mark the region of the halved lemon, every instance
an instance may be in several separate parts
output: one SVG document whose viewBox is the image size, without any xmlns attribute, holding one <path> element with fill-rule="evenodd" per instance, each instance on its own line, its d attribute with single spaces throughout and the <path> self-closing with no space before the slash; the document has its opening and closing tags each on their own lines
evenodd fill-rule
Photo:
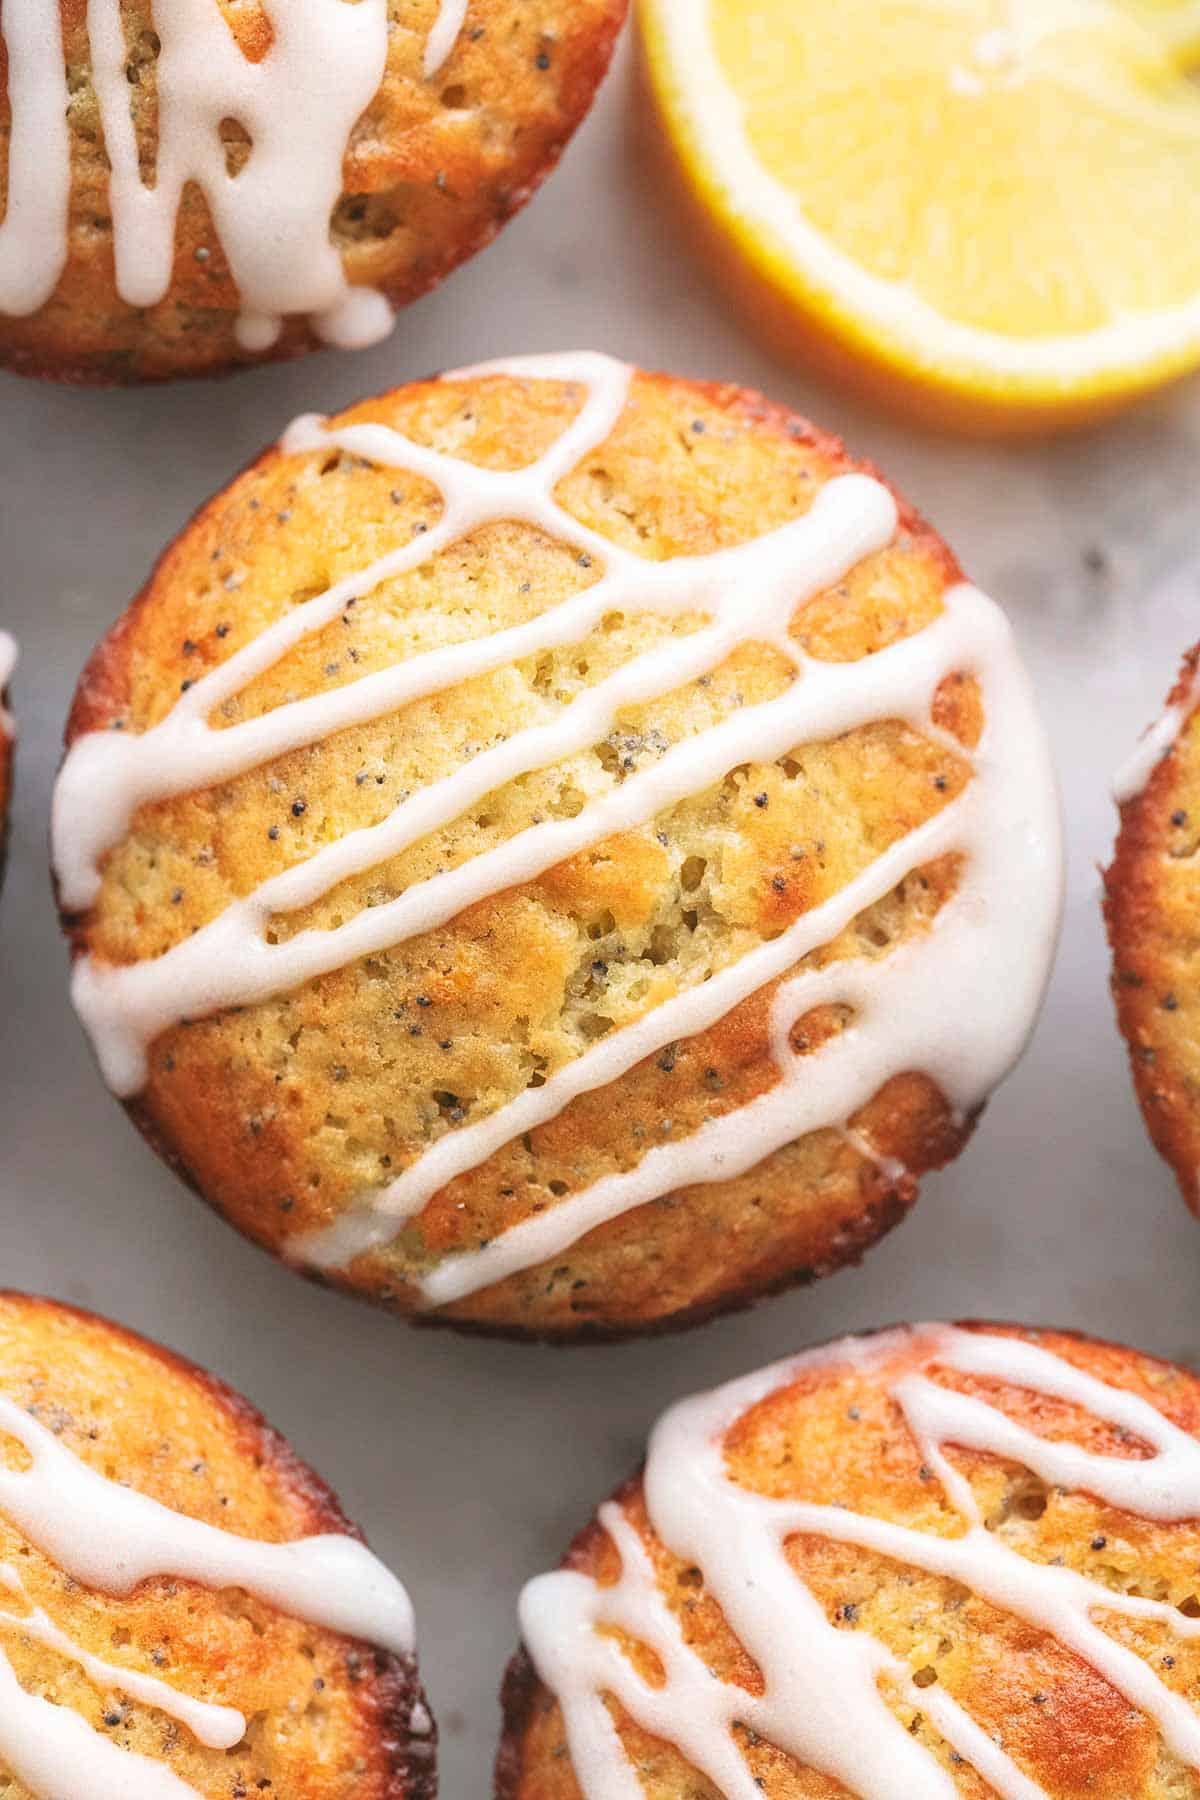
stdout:
<svg viewBox="0 0 1200 1800">
<path fill-rule="evenodd" d="M 717 235 L 720 263 L 772 336 L 810 361 L 815 354 L 870 388 L 948 426 L 1016 430 L 1065 426 L 1095 417 L 1200 364 L 1200 88 L 1188 68 L 1200 49 L 1198 0 L 639 0 L 650 86 L 688 186 Z"/>
</svg>

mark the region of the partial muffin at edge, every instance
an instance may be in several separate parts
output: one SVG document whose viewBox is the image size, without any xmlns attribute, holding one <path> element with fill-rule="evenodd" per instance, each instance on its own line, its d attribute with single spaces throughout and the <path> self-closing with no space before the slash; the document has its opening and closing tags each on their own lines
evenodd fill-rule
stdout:
<svg viewBox="0 0 1200 1800">
<path fill-rule="evenodd" d="M 964 792 L 985 721 L 978 682 L 949 663 L 932 699 L 933 736 L 887 715 L 766 762 L 744 759 L 701 793 L 457 912 L 442 924 L 270 1000 L 176 1027 L 156 1040 L 132 1112 L 151 1140 L 234 1224 L 277 1253 L 313 1267 L 307 1246 L 453 1132 L 513 1105 L 622 1028 L 777 939 Z M 920 1069 L 900 1063 L 855 1110 L 851 1131 L 815 1129 L 732 1180 L 690 1184 L 606 1223 L 569 1247 L 443 1304 L 425 1305 L 421 1284 L 667 1142 L 734 1115 L 774 1085 L 770 981 L 699 1034 L 668 1044 L 446 1184 L 385 1245 L 324 1273 L 405 1311 L 478 1327 L 563 1337 L 620 1333 L 693 1319 L 853 1261 L 913 1203 L 918 1175 L 953 1156 L 971 1128 Z M 702 616 L 640 613 L 627 607 L 574 643 L 551 646 L 206 790 L 144 807 L 104 861 L 97 902 L 66 917 L 76 956 L 122 966 L 180 946 L 265 880 L 390 817 L 398 802 L 467 767 L 489 746 L 552 720 L 635 657 L 694 638 Z M 432 480 L 368 457 L 379 448 L 359 437 L 352 448 L 272 452 L 199 514 L 88 665 L 67 730 L 73 758 L 94 732 L 144 733 L 194 684 L 333 583 L 437 529 L 442 500 Z M 606 542 L 657 562 L 735 547 L 803 518 L 834 478 L 861 469 L 832 438 L 745 390 L 635 374 L 615 429 L 557 486 L 558 503 Z M 598 583 L 600 556 L 508 519 L 485 523 L 426 562 L 358 597 L 213 719 L 224 729 L 388 671 L 421 654 L 542 619 Z M 789 692 L 788 662 L 775 646 L 743 642 L 705 677 L 623 713 L 600 743 L 506 784 L 406 851 L 270 925 L 271 945 L 339 927 L 547 821 L 564 820 L 654 770 L 673 746 Z M 547 362 L 544 378 L 487 373 L 418 384 L 351 409 L 329 431 L 381 423 L 448 457 L 511 472 L 549 451 L 579 414 L 588 389 Z M 937 627 L 959 569 L 935 533 L 903 505 L 894 537 L 796 610 L 789 640 L 814 661 L 813 680 Z M 940 853 L 911 871 L 805 963 L 886 957 L 899 943 L 924 939 L 960 880 L 962 858 Z M 855 1011 L 834 1003 L 808 1009 L 789 1038 L 792 1053 L 818 1060 Z M 1005 882 L 1032 883 L 1033 852 L 1015 858 Z M 1019 954 L 1036 976 L 1048 949 L 1032 935 Z M 1028 806 L 1045 814 L 1049 780 L 1041 775 Z M 1038 890 L 1033 911 L 1045 927 L 1053 903 Z"/>
<path fill-rule="evenodd" d="M 436 1739 L 411 1655 L 397 1655 L 300 1619 L 229 1581 L 220 1588 L 159 1568 L 125 1595 L 100 1589 L 73 1565 L 73 1556 L 108 1552 L 107 1518 L 84 1494 L 84 1511 L 65 1526 L 68 1478 L 46 1470 L 56 1498 L 25 1530 L 11 1521 L 7 1494 L 0 1490 L 0 1535 L 5 1578 L 0 1604 L 0 1646 L 21 1689 L 71 1711 L 96 1737 L 96 1774 L 112 1784 L 129 1755 L 129 1793 L 137 1791 L 145 1758 L 209 1800 L 268 1791 L 297 1800 L 434 1800 Z M 331 1491 L 241 1397 L 207 1374 L 119 1326 L 50 1300 L 9 1293 L 0 1295 L 0 1398 L 18 1411 L 5 1425 L 3 1463 L 14 1472 L 44 1456 L 36 1437 L 18 1444 L 22 1414 L 62 1453 L 109 1483 L 118 1503 L 131 1492 L 236 1539 L 275 1545 L 334 1534 L 362 1543 Z M 235 1709 L 245 1717 L 245 1735 L 228 1748 L 206 1746 L 185 1711 L 194 1704 Z M 12 1800 L 30 1800 L 44 1788 L 24 1785 L 0 1754 Z M 6 1742 L 17 1739 L 19 1714 L 6 1703 Z M 160 1526 L 135 1527 L 136 1551 Z M 362 1578 L 345 1570 L 343 1592 Z"/>
<path fill-rule="evenodd" d="M 351 288 L 375 290 L 398 308 L 421 296 L 487 243 L 539 188 L 590 107 L 626 12 L 625 0 L 472 0 L 451 49 L 430 74 L 424 61 L 441 9 L 437 0 L 386 0 L 386 64 L 383 80 L 345 144 L 342 193 L 329 224 Z M 71 174 L 67 263 L 47 301 L 26 316 L 0 313 L 0 365 L 28 375 L 104 384 L 209 374 L 319 348 L 320 339 L 307 319 L 293 315 L 268 347 L 249 349 L 236 335 L 240 297 L 207 199 L 195 182 L 185 187 L 175 235 L 169 287 L 161 301 L 139 306 L 121 299 L 116 284 L 109 162 L 92 68 L 85 0 L 59 0 L 68 77 Z M 126 74 L 142 178 L 151 184 L 158 145 L 157 67 L 161 48 L 149 0 L 122 1 L 119 11 L 129 55 Z M 273 42 L 268 15 L 255 0 L 211 0 L 247 60 L 257 65 Z M 234 186 L 252 154 L 233 94 L 220 132 Z M 4 40 L 0 36 L 0 213 L 6 193 L 11 116 Z M 51 212 L 53 197 L 39 192 L 36 200 Z"/>
<path fill-rule="evenodd" d="M 1199 1730 L 1200 1642 L 1194 1632 L 1200 1517 L 1154 1520 L 1163 1484 L 1200 1516 L 1200 1445 L 1187 1448 L 1187 1479 L 1165 1471 L 1138 1429 L 1200 1438 L 1200 1383 L 1193 1372 L 1112 1344 L 1051 1330 L 975 1324 L 964 1328 L 907 1327 L 837 1342 L 672 1410 L 652 1436 L 648 1474 L 628 1481 L 574 1543 L 557 1574 L 532 1582 L 521 1603 L 527 1639 L 538 1644 L 544 1681 L 523 1647 L 507 1670 L 495 1800 L 602 1800 L 622 1777 L 653 1800 L 711 1800 L 742 1787 L 702 1766 L 730 1751 L 744 1789 L 772 1800 L 850 1800 L 854 1794 L 990 1796 L 1035 1791 L 1052 1800 L 1173 1800 L 1194 1790 L 1196 1757 L 1179 1740 Z M 1092 1599 L 1097 1637 L 1087 1648 L 1099 1661 L 1113 1655 L 1117 1686 L 1043 1619 L 1064 1596 Z M 930 1441 L 911 1425 L 926 1382 L 965 1404 L 954 1418 L 976 1448 L 958 1449 L 951 1424 Z M 969 1577 L 967 1526 L 937 1459 L 964 1484 L 999 1590 L 986 1597 Z M 716 1564 L 697 1560 L 694 1541 L 724 1520 L 729 1493 L 760 1500 L 724 1538 Z M 671 1529 L 687 1534 L 690 1503 L 696 1538 L 668 1549 L 652 1523 L 652 1494 L 676 1495 Z M 1053 1458 L 1079 1446 L 1088 1476 L 1120 1491 L 1120 1505 L 1063 1476 Z M 781 1548 L 767 1572 L 740 1552 L 762 1532 Z M 717 1592 L 740 1609 L 753 1652 L 732 1627 Z M 583 1744 L 615 1747 L 612 1765 L 601 1750 L 589 1782 Z M 573 1740 L 563 1715 L 577 1707 Z M 1132 1616 L 1144 1595 L 1151 1618 Z M 566 1621 L 591 1620 L 573 1637 Z M 788 1507 L 817 1509 L 789 1521 Z M 1129 1696 L 1145 1680 L 1143 1705 Z"/>
<path fill-rule="evenodd" d="M 1135 1090 L 1151 1139 L 1176 1175 L 1189 1208 L 1200 1213 L 1200 953 L 1195 926 L 1200 903 L 1200 688 L 1197 677 L 1199 646 L 1186 656 L 1163 719 L 1172 729 L 1161 741 L 1162 754 L 1147 768 L 1140 768 L 1122 798 L 1119 830 L 1113 861 L 1105 875 L 1105 915 L 1113 958 L 1112 989 L 1119 1026 L 1127 1044 Z"/>
</svg>

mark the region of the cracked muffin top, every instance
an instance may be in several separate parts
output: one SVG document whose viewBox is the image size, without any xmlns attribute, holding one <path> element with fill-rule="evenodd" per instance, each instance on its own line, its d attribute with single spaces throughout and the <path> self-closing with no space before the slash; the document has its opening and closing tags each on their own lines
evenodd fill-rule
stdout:
<svg viewBox="0 0 1200 1800">
<path fill-rule="evenodd" d="M 604 1506 L 556 1572 L 531 1582 L 520 1603 L 525 1648 L 509 1669 L 496 1800 L 852 1800 L 1184 1800 L 1200 1776 L 1200 1597 L 1200 1384 L 1193 1373 L 1132 1351 L 1058 1332 L 999 1327 L 918 1326 L 835 1343 L 671 1409 L 652 1435 L 645 1471 Z"/>
<path fill-rule="evenodd" d="M 433 1800 L 435 1735 L 416 1676 L 411 1607 L 397 1580 L 372 1556 L 330 1492 L 245 1401 L 198 1369 L 114 1325 L 49 1300 L 0 1294 L 0 1785 L 11 1800 L 224 1800 L 263 1793 L 312 1800 Z"/>
<path fill-rule="evenodd" d="M 1007 626 L 928 527 L 829 437 L 747 391 L 641 374 L 601 357 L 576 355 L 507 364 L 407 387 L 327 421 L 308 418 L 200 514 L 93 657 L 77 693 L 54 811 L 58 893 L 75 954 L 74 996 L 106 1076 L 157 1148 L 244 1232 L 299 1266 L 426 1319 L 549 1337 L 616 1334 L 691 1320 L 852 1260 L 912 1203 L 918 1175 L 957 1152 L 988 1092 L 1020 1052 L 1042 992 L 1058 918 L 1059 823 L 1042 739 Z"/>
<path fill-rule="evenodd" d="M 538 187 L 586 113 L 609 60 L 627 0 L 294 0 L 271 10 L 255 0 L 49 0 L 48 5 L 7 8 L 0 38 L 0 365 L 29 374 L 105 384 L 206 374 L 271 357 L 291 357 L 322 342 L 351 347 L 376 342 L 391 329 L 394 309 L 424 293 L 489 240 Z"/>
</svg>

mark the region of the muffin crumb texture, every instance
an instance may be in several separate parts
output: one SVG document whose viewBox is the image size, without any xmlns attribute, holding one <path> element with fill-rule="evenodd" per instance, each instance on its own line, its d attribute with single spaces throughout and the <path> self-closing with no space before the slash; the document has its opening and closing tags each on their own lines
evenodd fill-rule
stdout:
<svg viewBox="0 0 1200 1800">
<path fill-rule="evenodd" d="M 836 1343 L 672 1409 L 654 1430 L 645 1471 L 601 1510 L 557 1572 L 530 1583 L 521 1602 L 525 1646 L 508 1671 L 496 1800 L 608 1800 L 617 1793 L 675 1800 L 764 1795 L 770 1800 L 956 1800 L 1185 1800 L 1200 1778 L 1200 1647 L 1196 1571 L 1200 1540 L 1200 1384 L 1191 1372 L 1114 1346 L 1046 1330 L 921 1326 Z"/>
<path fill-rule="evenodd" d="M 242 1399 L 193 1367 L 110 1324 L 49 1301 L 8 1294 L 0 1297 L 0 1782 L 11 1800 L 189 1800 L 272 1794 L 303 1800 L 434 1800 L 436 1734 L 418 1684 L 412 1648 L 411 1610 L 401 1587 L 368 1551 L 329 1491 Z"/>
<path fill-rule="evenodd" d="M 691 1319 L 851 1261 L 907 1210 L 920 1173 L 951 1158 L 1029 1029 L 1049 961 L 1057 908 L 1057 824 L 1041 738 L 1002 618 L 969 588 L 938 537 L 828 437 L 745 391 L 635 374 L 600 357 L 547 358 L 412 386 L 325 422 L 308 420 L 197 517 L 87 668 L 70 721 L 54 846 L 61 901 L 77 955 L 75 997 L 109 1077 L 155 1145 L 238 1226 L 279 1254 L 409 1313 L 553 1337 L 623 1332 Z"/>
</svg>

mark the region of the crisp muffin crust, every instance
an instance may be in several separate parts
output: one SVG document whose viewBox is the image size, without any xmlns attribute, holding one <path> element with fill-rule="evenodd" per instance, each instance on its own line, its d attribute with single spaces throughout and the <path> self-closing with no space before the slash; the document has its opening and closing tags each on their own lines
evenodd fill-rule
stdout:
<svg viewBox="0 0 1200 1800">
<path fill-rule="evenodd" d="M 277 1254 L 335 1220 L 456 1126 L 488 1116 L 619 1027 L 780 933 L 963 791 L 984 718 L 974 677 L 947 676 L 933 709 L 941 740 L 886 718 L 768 764 L 746 765 L 706 792 L 470 908 L 440 927 L 283 995 L 166 1031 L 152 1047 L 148 1081 L 130 1110 L 157 1149 L 240 1229 Z M 852 1121 L 860 1136 L 813 1131 L 744 1175 L 675 1193 L 594 1230 L 565 1253 L 422 1317 L 552 1338 L 614 1335 L 692 1320 L 852 1262 L 913 1204 L 917 1176 L 954 1156 L 969 1132 L 925 1075 L 897 1072 Z M 379 824 L 405 795 L 461 767 L 482 745 L 537 723 L 639 652 L 700 622 L 649 613 L 611 616 L 581 644 L 546 650 L 196 794 L 143 807 L 105 862 L 97 904 L 65 922 L 76 950 L 121 965 L 167 951 L 269 877 L 355 829 Z M 306 598 L 438 520 L 442 498 L 427 480 L 334 450 L 296 455 L 273 450 L 197 516 L 87 666 L 66 734 L 153 726 L 189 685 Z M 473 1248 L 638 1158 L 648 1145 L 731 1113 L 777 1081 L 767 1021 L 776 982 L 736 1007 L 715 1027 L 645 1061 L 446 1185 L 394 1240 L 332 1278 L 407 1313 L 419 1303 L 415 1284 L 444 1257 Z M 856 466 L 836 441 L 742 389 L 638 375 L 616 431 L 559 486 L 558 500 L 584 524 L 652 559 L 708 552 L 747 540 L 806 512 L 825 483 Z M 522 522 L 488 523 L 414 572 L 382 583 L 223 707 L 215 725 L 233 724 L 435 648 L 535 617 L 598 579 L 591 561 Z M 632 710 L 596 748 L 502 787 L 448 827 L 271 926 L 279 938 L 328 927 L 616 786 L 679 740 L 785 688 L 792 676 L 778 649 L 746 642 L 708 678 Z M 353 408 L 341 421 L 383 421 L 413 440 L 494 469 L 519 467 L 547 450 L 580 408 L 581 392 L 559 382 L 490 374 L 418 384 Z M 929 624 L 960 571 L 942 541 L 905 507 L 895 541 L 795 613 L 792 635 L 815 658 L 850 663 Z M 955 856 L 920 869 L 811 960 L 882 955 L 928 927 L 960 878 Z M 848 1008 L 823 1007 L 798 1022 L 792 1048 L 812 1054 L 848 1023 Z"/>
<path fill-rule="evenodd" d="M 384 82 L 354 129 L 344 163 L 344 191 L 330 226 L 350 283 L 379 289 L 398 307 L 426 292 L 493 237 L 538 188 L 590 106 L 626 12 L 627 0 L 471 0 L 464 27 L 447 61 L 431 80 L 422 73 L 424 46 L 438 13 L 437 0 L 388 0 L 388 51 Z M 51 299 L 30 317 L 0 316 L 0 365 L 28 374 L 92 383 L 120 383 L 209 374 L 265 359 L 295 357 L 318 343 L 306 321 L 292 317 L 269 352 L 249 353 L 234 338 L 239 301 L 206 201 L 196 186 L 186 188 L 180 210 L 171 285 L 162 302 L 144 309 L 128 305 L 116 295 L 106 156 L 91 76 L 86 0 L 61 0 L 69 85 L 72 174 L 68 265 Z M 122 0 L 133 118 L 144 156 L 151 158 L 157 135 L 156 40 L 150 0 Z M 258 0 L 215 0 L 246 57 L 257 61 L 269 46 L 271 27 Z M 9 127 L 6 54 L 0 39 L 0 216 L 6 191 Z M 234 121 L 222 127 L 233 166 L 246 154 Z"/>
<path fill-rule="evenodd" d="M 834 1540 L 800 1533 L 786 1540 L 786 1557 L 832 1626 L 869 1633 L 911 1671 L 918 1695 L 951 1697 L 1050 1800 L 1183 1800 L 1195 1792 L 1195 1773 L 1160 1738 L 1159 1727 L 1056 1639 L 945 1578 Z M 811 1501 L 936 1537 L 955 1538 L 964 1530 L 891 1394 L 899 1380 L 922 1365 L 920 1329 L 895 1333 L 894 1352 L 861 1368 L 837 1359 L 802 1371 L 736 1420 L 724 1441 L 726 1474 L 739 1486 L 777 1501 Z M 1194 1617 L 1200 1521 L 1158 1524 L 1116 1509 L 1085 1492 L 1049 1486 L 1028 1470 L 988 1453 L 949 1446 L 948 1460 L 966 1479 L 989 1532 L 1001 1545 L 1038 1564 L 1066 1568 L 1123 1594 L 1152 1596 Z M 494 1791 L 496 1800 L 581 1800 L 559 1706 L 522 1649 L 510 1665 L 502 1692 L 504 1723 Z M 667 1551 L 648 1520 L 642 1479 L 636 1476 L 613 1496 L 651 1557 L 657 1585 L 687 1644 L 718 1679 L 761 1694 L 761 1674 L 734 1634 L 700 1571 Z M 1200 1436 L 1200 1382 L 1192 1372 L 1130 1350 L 1066 1333 L 992 1325 L 968 1328 L 1032 1343 L 1117 1390 L 1138 1395 L 1192 1437 Z M 1109 1458 L 1144 1458 L 1149 1448 L 1074 1404 L 1000 1379 L 947 1369 L 934 1372 L 935 1381 L 984 1401 L 1041 1438 L 1063 1440 Z M 611 1713 L 648 1800 L 718 1800 L 717 1790 L 671 1744 L 644 1731 L 615 1702 Z M 1200 1673 L 1200 1639 L 1164 1635 L 1162 1624 L 1096 1612 L 1098 1622 L 1194 1708 Z M 766 1800 L 853 1800 L 842 1785 L 736 1725 L 732 1731 Z M 995 1790 L 941 1738 L 927 1712 L 884 1682 L 888 1705 L 965 1798 L 990 1800 Z M 578 1536 L 562 1564 L 605 1585 L 617 1580 L 622 1560 L 598 1519 Z M 654 1655 L 627 1637 L 624 1648 L 652 1683 Z"/>
<path fill-rule="evenodd" d="M 184 1727 L 149 1705 L 89 1680 L 76 1664 L 12 1628 L 0 1626 L 0 1644 L 23 1687 L 73 1709 L 121 1749 L 160 1762 L 208 1800 L 262 1792 L 305 1800 L 435 1800 L 435 1745 L 414 1664 L 288 1617 L 242 1591 L 217 1591 L 170 1576 L 150 1578 L 121 1599 L 85 1587 L 29 1542 L 0 1512 L 0 1563 L 19 1569 L 25 1597 L 77 1645 L 99 1658 L 163 1680 L 187 1696 L 237 1708 L 248 1720 L 247 1736 L 231 1750 L 207 1749 Z M 181 1514 L 244 1537 L 277 1543 L 325 1533 L 360 1535 L 344 1516 L 334 1494 L 241 1397 L 202 1371 L 122 1328 L 52 1301 L 9 1293 L 0 1295 L 0 1394 L 25 1409 L 82 1463 Z M 29 1461 L 14 1439 L 4 1438 L 0 1460 L 14 1469 Z M 5 1796 L 34 1798 L 0 1759 Z M 3 1610 L 23 1610 L 5 1590 Z"/>
<path fill-rule="evenodd" d="M 1151 772 L 1142 790 L 1124 803 L 1114 859 L 1106 874 L 1105 914 L 1113 957 L 1112 989 L 1120 1027 L 1128 1046 L 1134 1085 L 1153 1143 L 1175 1172 L 1188 1205 L 1200 1214 L 1200 937 L 1196 931 L 1200 908 L 1200 708 L 1195 702 L 1199 647 L 1189 652 L 1169 701 L 1186 711 L 1177 739 Z"/>
</svg>

